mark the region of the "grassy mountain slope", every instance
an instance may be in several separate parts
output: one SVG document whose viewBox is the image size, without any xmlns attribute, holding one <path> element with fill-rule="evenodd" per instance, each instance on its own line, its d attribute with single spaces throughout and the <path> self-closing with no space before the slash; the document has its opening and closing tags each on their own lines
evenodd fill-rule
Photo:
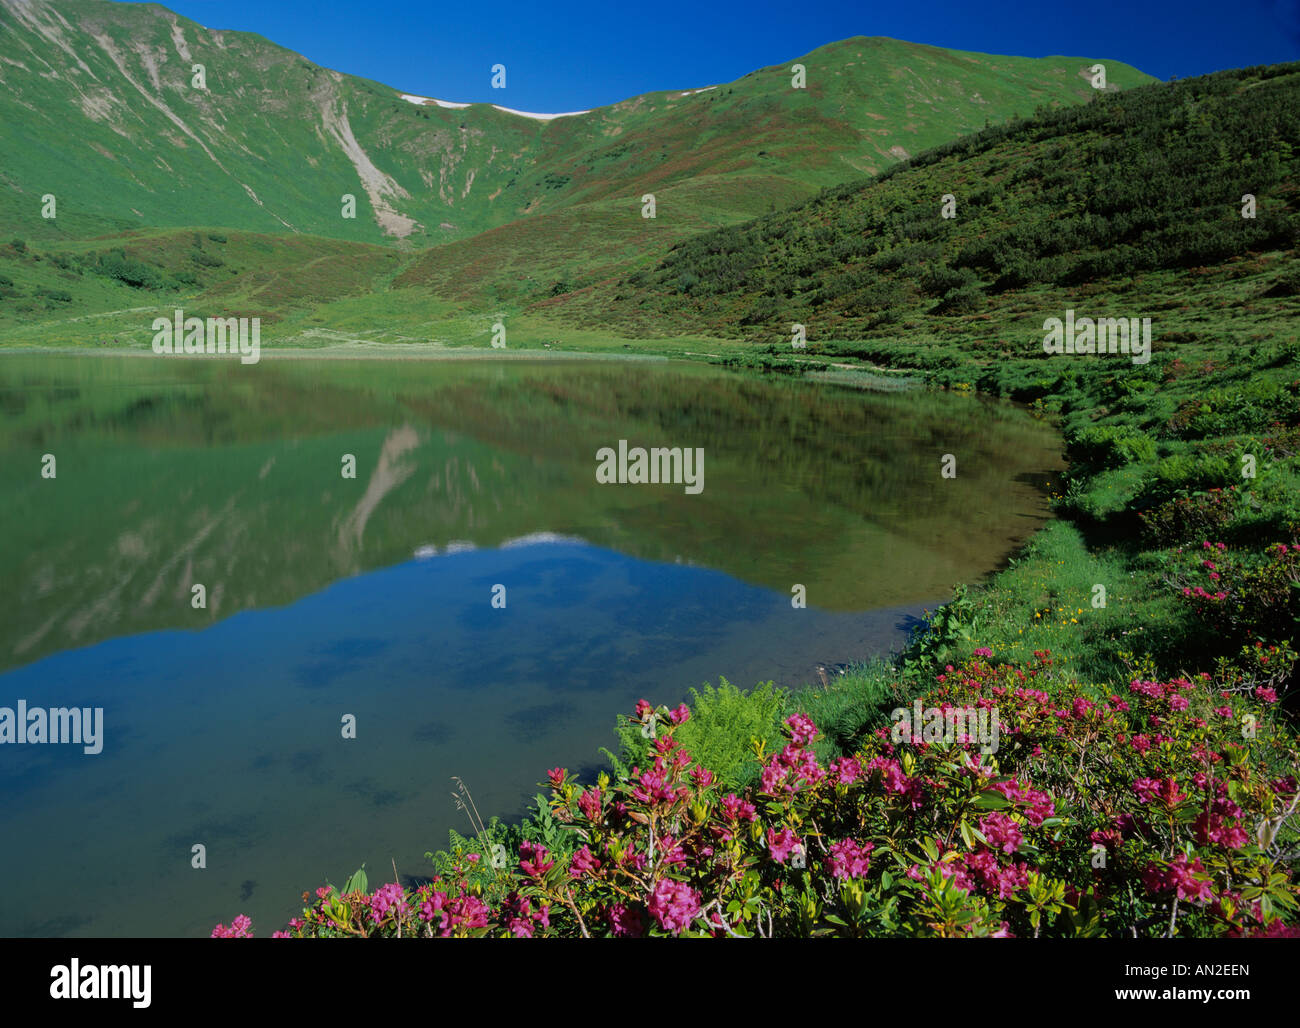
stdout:
<svg viewBox="0 0 1300 1028">
<path fill-rule="evenodd" d="M 567 159 L 560 174 L 579 184 L 581 203 L 512 222 L 494 231 L 424 253 L 396 285 L 427 285 L 443 296 L 522 302 L 586 286 L 624 267 L 653 264 L 675 243 L 709 227 L 735 224 L 810 196 L 815 189 L 881 170 L 919 151 L 1038 107 L 1082 103 L 1096 94 L 1085 75 L 1089 62 L 1068 58 L 1011 58 L 953 51 L 878 38 L 856 38 L 829 45 L 786 65 L 761 69 L 732 84 L 688 97 L 683 115 L 621 133 L 618 144 Z M 1109 91 L 1151 80 L 1123 64 L 1107 63 Z M 799 62 L 807 68 L 807 89 L 791 89 L 790 67 Z M 654 220 L 642 218 L 641 196 L 653 192 L 657 208 Z"/>
<path fill-rule="evenodd" d="M 1300 66 L 1284 65 L 1151 86 L 978 133 L 930 151 L 875 178 L 826 190 L 813 200 L 740 226 L 693 238 L 675 247 L 656 268 L 544 304 L 549 312 L 654 335 L 670 325 L 770 341 L 788 338 L 790 322 L 807 324 L 810 340 L 889 338 L 925 325 L 941 332 L 967 318 L 996 319 L 1001 337 L 980 343 L 998 352 L 1015 347 L 1013 313 L 1054 306 L 1045 296 L 1083 297 L 1090 283 L 1109 280 L 1140 295 L 1143 276 L 1215 265 L 1256 252 L 1291 248 L 1300 236 L 1300 198 L 1295 147 L 1300 136 Z M 1241 196 L 1256 196 L 1257 216 L 1243 219 Z M 943 195 L 956 198 L 955 218 L 942 217 Z"/>
<path fill-rule="evenodd" d="M 428 257 L 402 283 L 433 286 L 445 295 L 516 293 L 517 268 L 468 288 L 457 280 L 457 268 L 495 259 L 500 248 L 530 248 L 523 296 L 585 281 L 698 230 L 740 221 L 839 182 L 882 169 L 902 157 L 1040 105 L 1075 104 L 1094 93 L 1085 72 L 1092 59 L 994 57 L 878 39 L 846 39 L 792 61 L 807 68 L 807 88 L 791 89 L 789 65 L 758 70 L 729 85 L 647 94 L 579 116 L 540 121 L 477 104 L 462 110 L 410 103 L 391 87 L 322 68 L 256 35 L 207 29 L 158 6 L 86 0 L 0 0 L 0 120 L 5 126 L 0 222 L 5 232 L 38 243 L 145 227 L 215 226 L 265 233 L 296 232 L 371 243 L 401 239 L 418 246 L 461 240 L 517 221 L 508 234 Z M 1106 61 L 1110 90 L 1141 84 L 1150 78 L 1121 63 Z M 641 226 L 639 199 L 647 191 L 660 199 L 659 225 Z M 42 196 L 57 197 L 58 218 L 40 217 Z M 357 218 L 342 217 L 342 195 L 356 196 Z M 206 68 L 206 90 L 192 86 L 192 65 Z"/>
</svg>

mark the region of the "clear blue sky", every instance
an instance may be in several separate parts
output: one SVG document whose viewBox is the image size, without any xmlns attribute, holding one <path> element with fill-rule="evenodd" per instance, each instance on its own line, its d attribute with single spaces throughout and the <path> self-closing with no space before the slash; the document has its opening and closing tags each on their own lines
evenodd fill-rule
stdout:
<svg viewBox="0 0 1300 1028">
<path fill-rule="evenodd" d="M 255 32 L 324 66 L 379 81 L 408 92 L 462 102 L 488 101 L 523 110 L 553 112 L 596 107 L 652 90 L 692 88 L 732 80 L 760 67 L 782 63 L 832 41 L 856 35 L 877 35 L 959 49 L 1026 56 L 1062 55 L 1121 60 L 1161 79 L 1182 78 L 1226 68 L 1300 59 L 1300 0 L 1131 0 L 1127 2 L 1052 0 L 1032 5 L 996 0 L 890 0 L 751 0 L 664 0 L 652 3 L 601 0 L 567 3 L 466 0 L 380 0 L 361 3 L 332 0 L 175 0 L 164 5 L 209 27 Z M 491 67 L 499 62 L 507 67 L 507 89 L 490 89 Z"/>
</svg>

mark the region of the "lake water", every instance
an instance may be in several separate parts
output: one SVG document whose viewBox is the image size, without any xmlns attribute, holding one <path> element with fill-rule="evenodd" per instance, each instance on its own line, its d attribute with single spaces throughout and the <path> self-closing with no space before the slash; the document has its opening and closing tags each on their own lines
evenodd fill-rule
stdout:
<svg viewBox="0 0 1300 1028">
<path fill-rule="evenodd" d="M 674 705 L 703 682 L 806 684 L 827 669 L 898 649 L 919 612 L 996 567 L 1047 517 L 1044 487 L 1060 466 L 1058 441 L 1044 425 L 1009 407 L 923 392 L 885 395 L 661 362 L 271 360 L 256 364 L 134 358 L 10 357 L 0 359 L 0 573 L 0 707 L 103 707 L 102 753 L 70 745 L 0 744 L 0 873 L 12 886 L 0 912 L 0 935 L 206 935 L 216 921 L 247 912 L 263 936 L 297 913 L 299 893 L 365 864 L 376 875 L 425 873 L 424 853 L 471 826 L 453 805 L 451 775 L 464 779 L 482 815 L 518 816 L 551 766 L 596 769 L 614 721 L 640 698 Z M 702 448 L 704 487 L 596 483 L 597 450 L 627 445 Z M 206 847 L 207 869 L 191 868 L 192 845 Z M 942 455 L 956 456 L 957 477 L 940 477 Z M 356 739 L 342 738 L 343 716 L 356 717 Z M 807 609 L 791 606 L 794 586 L 806 588 Z"/>
</svg>

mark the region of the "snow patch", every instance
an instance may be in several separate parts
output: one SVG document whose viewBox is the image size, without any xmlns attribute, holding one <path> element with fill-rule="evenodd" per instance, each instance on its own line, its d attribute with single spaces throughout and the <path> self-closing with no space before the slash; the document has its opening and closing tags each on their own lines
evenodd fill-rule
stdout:
<svg viewBox="0 0 1300 1028">
<path fill-rule="evenodd" d="M 493 104 L 491 106 L 500 111 L 536 120 L 548 121 L 556 118 L 576 116 L 592 112 L 588 110 L 557 113 L 539 113 L 520 111 Z M 410 94 L 400 93 L 400 98 L 417 105 L 426 105 L 433 104 L 446 109 L 464 109 L 473 105 L 466 103 L 459 103 L 447 101 Z"/>
<path fill-rule="evenodd" d="M 547 531 L 542 531 L 507 540 L 499 544 L 498 549 L 512 549 L 537 545 L 556 544 L 564 543 L 571 544 L 586 544 L 584 539 L 574 536 L 569 536 Z M 478 547 L 474 543 L 466 541 L 452 541 L 441 552 L 442 556 L 475 551 Z M 413 554 L 414 559 L 426 560 L 439 555 L 439 548 L 433 544 L 418 546 Z"/>
<path fill-rule="evenodd" d="M 470 104 L 464 103 L 457 103 L 451 102 L 409 94 L 402 93 L 398 94 L 401 98 L 417 105 L 421 105 L 434 104 L 440 107 L 450 109 L 462 109 L 470 106 Z"/>
<path fill-rule="evenodd" d="M 500 549 L 510 549 L 535 545 L 565 543 L 570 544 L 584 544 L 585 540 L 576 536 L 569 536 L 547 531 L 539 531 L 502 542 L 499 546 Z"/>
</svg>

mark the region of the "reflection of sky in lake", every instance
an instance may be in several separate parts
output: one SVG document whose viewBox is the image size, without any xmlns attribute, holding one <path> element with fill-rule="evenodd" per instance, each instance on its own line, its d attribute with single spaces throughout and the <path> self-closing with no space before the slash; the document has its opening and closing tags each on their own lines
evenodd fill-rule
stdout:
<svg viewBox="0 0 1300 1028">
<path fill-rule="evenodd" d="M 692 686 L 724 676 L 743 688 L 776 675 L 779 684 L 796 685 L 815 679 L 815 668 L 897 648 L 911 609 L 842 614 L 791 607 L 790 597 L 708 569 L 640 560 L 564 539 L 440 554 L 340 581 L 287 607 L 241 612 L 201 632 L 165 631 L 125 637 L 54 655 L 0 677 L 0 704 L 104 707 L 104 753 L 88 757 L 74 746 L 5 746 L 0 752 L 0 786 L 6 796 L 0 874 L 22 884 L 0 912 L 0 934 L 205 935 L 215 922 L 246 911 L 264 936 L 296 912 L 295 897 L 329 877 L 336 882 L 365 861 L 374 874 L 422 874 L 425 851 L 445 844 L 447 828 L 470 829 L 450 797 L 452 774 L 464 778 L 482 815 L 516 816 L 530 802 L 547 767 L 597 765 L 601 746 L 614 746 L 613 718 L 642 698 L 675 704 Z M 191 846 L 206 846 L 207 869 L 190 868 Z M 343 715 L 356 715 L 357 739 L 341 739 Z M 507 587 L 504 610 L 490 604 L 496 584 Z"/>
</svg>

